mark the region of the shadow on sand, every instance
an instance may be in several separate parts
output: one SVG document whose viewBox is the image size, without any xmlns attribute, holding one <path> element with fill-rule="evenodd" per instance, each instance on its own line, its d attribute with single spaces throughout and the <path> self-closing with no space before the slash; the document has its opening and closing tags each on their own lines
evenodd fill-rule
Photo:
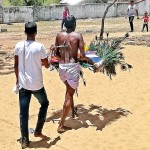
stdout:
<svg viewBox="0 0 150 150">
<path fill-rule="evenodd" d="M 128 114 L 131 114 L 131 112 L 127 110 L 120 108 L 118 108 L 114 110 L 110 110 L 103 108 L 101 107 L 103 106 L 97 106 L 92 104 L 88 107 L 86 107 L 83 105 L 77 105 L 77 110 L 78 108 L 77 114 L 78 112 L 78 117 L 74 118 L 71 117 L 71 111 L 65 122 L 65 126 L 67 126 L 69 131 L 70 130 L 74 129 L 76 130 L 80 128 L 87 128 L 91 126 L 95 127 L 97 131 L 98 130 L 103 130 L 105 127 L 118 119 L 123 116 L 127 117 Z M 52 140 L 51 138 L 47 137 L 44 138 L 38 141 L 31 141 L 29 148 L 50 148 L 54 145 L 56 145 L 59 140 L 61 140 L 60 136 L 59 136 Z M 46 119 L 46 122 L 50 122 L 51 121 L 54 123 L 59 122 L 60 120 L 62 110 L 60 110 L 58 111 L 53 113 L 50 117 Z"/>
<path fill-rule="evenodd" d="M 29 148 L 52 148 L 50 147 L 54 145 L 61 139 L 60 136 L 56 137 L 53 141 L 49 141 L 52 140 L 48 137 L 45 138 L 40 140 L 41 141 L 34 141 L 36 142 L 33 141 L 30 143 Z"/>
<path fill-rule="evenodd" d="M 68 126 L 69 128 L 77 130 L 77 129 L 82 128 L 89 128 L 87 127 L 92 126 L 96 127 L 96 130 L 102 130 L 107 125 L 118 119 L 122 116 L 127 116 L 130 112 L 127 110 L 120 108 L 118 108 L 114 110 L 110 110 L 103 108 L 101 107 L 103 106 L 97 106 L 92 104 L 92 105 L 89 106 L 89 108 L 85 108 L 84 105 L 77 105 L 78 112 L 78 117 L 74 118 L 70 117 L 71 115 L 67 118 L 65 122 L 65 126 Z M 62 110 L 60 110 L 54 113 L 48 118 L 47 118 L 46 122 L 54 121 L 53 122 L 54 124 L 57 120 L 58 123 L 60 120 Z"/>
</svg>

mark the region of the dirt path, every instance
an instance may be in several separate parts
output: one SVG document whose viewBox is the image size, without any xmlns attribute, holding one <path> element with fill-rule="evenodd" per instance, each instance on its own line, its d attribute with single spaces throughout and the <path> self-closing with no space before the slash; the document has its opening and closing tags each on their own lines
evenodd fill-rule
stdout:
<svg viewBox="0 0 150 150">
<path fill-rule="evenodd" d="M 85 78 L 87 82 L 87 86 L 85 88 L 80 80 L 79 93 L 79 97 L 75 97 L 75 104 L 78 105 L 79 117 L 74 120 L 69 117 L 65 124 L 72 128 L 72 129 L 63 134 L 57 134 L 57 128 L 60 118 L 60 112 L 62 108 L 64 99 L 65 89 L 64 85 L 60 80 L 57 71 L 50 72 L 50 71 L 43 68 L 44 83 L 50 103 L 47 118 L 43 132 L 48 138 L 43 140 L 36 138 L 30 132 L 30 140 L 32 141 L 29 149 L 36 149 L 41 150 L 45 149 L 58 150 L 150 150 L 150 145 L 149 141 L 150 133 L 150 110 L 149 106 L 150 102 L 150 58 L 149 33 L 141 32 L 142 22 L 141 20 L 135 20 L 135 33 L 130 33 L 130 37 L 123 44 L 126 61 L 133 66 L 133 68 L 130 73 L 117 70 L 117 75 L 112 81 L 105 75 L 99 73 L 95 74 L 88 70 L 84 69 Z M 15 83 L 15 77 L 14 73 L 10 73 L 13 71 L 13 50 L 17 42 L 25 39 L 23 24 L 15 24 L 11 25 L 0 25 L 9 29 L 7 33 L 0 33 L 0 99 L 1 103 L 0 108 L 0 150 L 20 150 L 20 144 L 16 141 L 20 137 L 19 124 L 19 108 L 18 95 L 13 94 L 12 89 Z M 37 40 L 45 45 L 46 48 L 49 48 L 50 44 L 54 43 L 56 34 L 60 29 L 60 21 L 51 21 L 47 22 L 38 22 L 38 31 Z M 87 45 L 98 34 L 100 19 L 88 20 L 78 20 L 77 25 L 77 31 L 82 32 Z M 128 19 L 123 18 L 106 18 L 106 31 L 110 31 L 110 38 L 119 37 L 123 36 L 129 29 Z M 37 100 L 32 96 L 30 107 L 29 128 L 35 128 L 39 106 Z"/>
</svg>

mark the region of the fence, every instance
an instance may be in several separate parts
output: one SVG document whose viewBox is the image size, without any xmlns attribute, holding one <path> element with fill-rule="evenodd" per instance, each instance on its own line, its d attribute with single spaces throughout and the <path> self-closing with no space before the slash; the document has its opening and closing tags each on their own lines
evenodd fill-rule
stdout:
<svg viewBox="0 0 150 150">
<path fill-rule="evenodd" d="M 62 13 L 64 6 L 62 5 L 56 5 L 54 6 L 45 6 L 47 7 L 41 6 L 37 7 L 33 6 L 25 6 L 19 7 L 21 6 L 15 7 L 0 7 L 0 23 L 12 23 L 19 22 L 38 21 L 44 21 L 60 19 L 62 18 Z M 103 15 L 106 8 L 108 4 L 92 3 L 94 4 L 85 4 L 81 5 L 69 6 L 70 12 L 72 15 L 77 16 L 75 17 L 79 19 L 92 18 L 101 18 Z M 126 3 L 117 3 L 110 7 L 110 8 L 107 14 L 107 17 L 114 17 L 125 16 L 127 10 L 128 4 Z M 145 1 L 138 4 L 137 5 L 139 12 L 140 15 L 143 15 L 144 11 L 148 11 L 150 14 L 150 0 L 145 0 Z"/>
</svg>

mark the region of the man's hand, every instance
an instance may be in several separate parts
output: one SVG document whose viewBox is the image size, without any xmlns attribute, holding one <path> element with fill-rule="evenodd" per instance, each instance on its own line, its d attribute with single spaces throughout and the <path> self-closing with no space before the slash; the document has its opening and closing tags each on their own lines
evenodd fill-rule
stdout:
<svg viewBox="0 0 150 150">
<path fill-rule="evenodd" d="M 103 66 L 104 65 L 102 65 L 98 67 L 96 66 L 98 65 L 94 64 L 94 73 L 99 72 L 103 72 L 103 68 L 104 70 Z"/>
<path fill-rule="evenodd" d="M 102 72 L 104 68 L 103 65 L 104 60 L 102 60 L 99 62 L 94 64 L 94 72 Z"/>
<path fill-rule="evenodd" d="M 125 16 L 125 18 L 126 18 L 130 17 L 128 15 L 128 12 Z"/>
<path fill-rule="evenodd" d="M 17 79 L 16 84 L 17 85 L 19 83 Z"/>
<path fill-rule="evenodd" d="M 48 59 L 51 60 L 51 57 L 54 56 L 54 51 L 56 51 L 56 46 L 53 45 L 53 43 L 50 47 Z"/>
<path fill-rule="evenodd" d="M 50 51 L 55 51 L 56 49 L 56 47 L 52 44 L 50 47 Z"/>
</svg>

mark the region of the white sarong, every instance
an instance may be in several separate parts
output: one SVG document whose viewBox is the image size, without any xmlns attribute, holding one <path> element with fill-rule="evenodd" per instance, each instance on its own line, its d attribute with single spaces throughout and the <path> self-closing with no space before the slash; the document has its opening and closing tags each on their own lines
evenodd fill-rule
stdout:
<svg viewBox="0 0 150 150">
<path fill-rule="evenodd" d="M 67 81 L 70 86 L 74 89 L 78 89 L 77 88 L 79 84 L 80 72 L 80 67 L 79 63 L 69 63 L 65 64 L 59 64 L 59 75 L 61 79 L 63 82 Z"/>
</svg>

